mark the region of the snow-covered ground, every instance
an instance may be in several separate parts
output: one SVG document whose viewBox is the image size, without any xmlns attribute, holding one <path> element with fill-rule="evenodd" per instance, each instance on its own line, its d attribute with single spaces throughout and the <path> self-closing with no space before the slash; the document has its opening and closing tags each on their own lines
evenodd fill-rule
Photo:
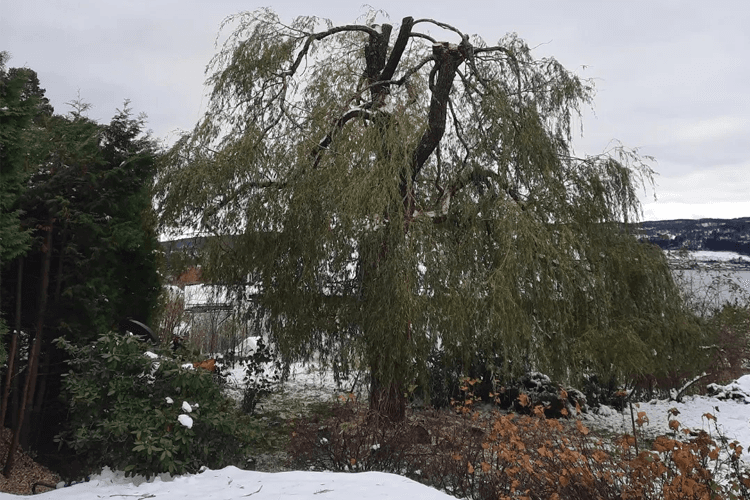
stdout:
<svg viewBox="0 0 750 500">
<path fill-rule="evenodd" d="M 696 251 L 688 253 L 689 258 L 699 261 L 739 261 L 750 262 L 750 257 L 745 255 L 734 252 L 722 251 Z"/>
<path fill-rule="evenodd" d="M 309 407 L 317 403 L 330 401 L 352 392 L 359 395 L 363 388 L 362 382 L 364 377 L 359 377 L 355 374 L 337 384 L 331 370 L 321 370 L 317 363 L 308 364 L 296 363 L 290 367 L 289 377 L 281 387 L 272 394 L 261 401 L 260 406 L 261 411 L 277 413 L 282 418 L 294 418 L 299 417 L 306 413 Z M 241 401 L 245 377 L 245 366 L 239 365 L 223 367 L 223 371 L 226 376 L 226 384 L 225 393 L 237 401 Z M 269 376 L 273 373 L 270 366 L 264 371 Z"/>
<path fill-rule="evenodd" d="M 147 481 L 140 477 L 126 478 L 123 473 L 106 469 L 86 482 L 40 494 L 40 498 L 51 500 L 97 500 L 103 498 L 123 498 L 167 500 L 238 500 L 242 499 L 259 500 L 293 497 L 301 499 L 320 500 L 351 499 L 364 500 L 388 498 L 449 499 L 454 497 L 404 477 L 393 474 L 372 472 L 358 473 L 339 473 L 302 471 L 269 473 L 245 471 L 232 466 L 219 470 L 205 470 L 198 474 L 171 478 L 166 474 Z M 715 387 L 715 397 L 698 396 L 685 398 L 683 402 L 655 401 L 637 404 L 634 412 L 645 412 L 649 422 L 638 432 L 650 437 L 671 432 L 668 426 L 670 409 L 675 408 L 679 413 L 675 418 L 685 427 L 696 429 L 703 428 L 716 437 L 715 425 L 706 414 L 714 415 L 721 434 L 743 446 L 743 460 L 750 464 L 750 374 L 725 387 Z M 316 368 L 296 364 L 290 378 L 279 393 L 264 403 L 274 408 L 286 406 L 287 398 L 300 398 L 307 403 L 329 400 L 344 392 L 334 381 L 330 374 L 323 374 Z M 594 430 L 632 433 L 629 408 L 622 412 L 603 407 L 597 411 L 582 415 L 584 422 Z M 229 390 L 239 391 L 245 374 L 241 368 L 227 369 Z M 0 493 L 0 500 L 19 497 L 15 495 Z M 303 407 L 297 406 L 295 411 L 303 411 Z"/>
<path fill-rule="evenodd" d="M 122 499 L 193 500 L 272 500 L 292 497 L 297 499 L 326 500 L 365 500 L 410 498 L 424 500 L 445 500 L 454 498 L 444 493 L 404 477 L 393 474 L 375 472 L 347 473 L 295 472 L 265 473 L 241 470 L 235 467 L 229 467 L 219 470 L 205 470 L 198 474 L 170 478 L 167 474 L 144 483 L 143 478 L 126 478 L 123 474 L 106 469 L 88 482 L 40 494 L 34 497 L 47 500 L 98 500 L 104 498 Z M 0 499 L 21 498 L 16 495 L 0 493 Z"/>
<path fill-rule="evenodd" d="M 750 375 L 745 375 L 736 381 L 723 387 L 716 386 L 715 397 L 699 396 L 685 397 L 682 402 L 657 400 L 633 405 L 634 413 L 645 412 L 648 421 L 641 429 L 637 429 L 638 434 L 651 438 L 661 435 L 666 435 L 672 432 L 669 426 L 669 420 L 677 420 L 683 428 L 702 429 L 717 438 L 717 431 L 731 442 L 735 440 L 743 447 L 742 461 L 750 465 L 750 403 Z M 608 430 L 618 434 L 632 434 L 631 414 L 627 407 L 622 413 L 606 407 L 602 407 L 588 414 L 583 414 L 582 419 L 593 429 Z M 674 416 L 670 416 L 671 409 L 676 409 L 678 413 Z M 715 417 L 715 423 L 711 417 Z"/>
</svg>

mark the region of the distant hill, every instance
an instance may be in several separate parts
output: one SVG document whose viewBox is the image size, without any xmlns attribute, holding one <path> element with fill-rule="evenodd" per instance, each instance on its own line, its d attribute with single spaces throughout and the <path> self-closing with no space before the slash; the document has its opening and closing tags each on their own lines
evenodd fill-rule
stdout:
<svg viewBox="0 0 750 500">
<path fill-rule="evenodd" d="M 642 236 L 665 250 L 674 250 L 734 252 L 750 257 L 750 217 L 733 219 L 684 219 L 642 222 L 640 226 Z M 178 270 L 188 267 L 196 261 L 198 252 L 205 244 L 205 238 L 185 238 L 161 243 L 169 269 Z"/>
<path fill-rule="evenodd" d="M 732 219 L 685 219 L 643 222 L 640 227 L 644 237 L 665 250 L 673 250 L 684 249 L 692 251 L 728 251 L 750 256 L 750 217 Z"/>
</svg>

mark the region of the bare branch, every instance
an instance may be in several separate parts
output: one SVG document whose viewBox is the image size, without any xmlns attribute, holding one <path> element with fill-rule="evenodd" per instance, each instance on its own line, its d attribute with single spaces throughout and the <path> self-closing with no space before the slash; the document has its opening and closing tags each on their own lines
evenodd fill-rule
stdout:
<svg viewBox="0 0 750 500">
<path fill-rule="evenodd" d="M 471 153 L 471 150 L 465 140 L 462 133 L 462 128 L 458 117 L 455 111 L 452 100 L 449 99 L 448 102 L 449 109 L 454 123 L 454 127 L 456 131 L 456 135 L 459 141 L 465 150 L 465 154 L 464 159 L 462 163 L 465 165 Z"/>
<path fill-rule="evenodd" d="M 455 32 L 460 36 L 462 40 L 466 38 L 464 34 L 461 31 L 454 27 L 445 23 L 440 22 L 432 19 L 425 18 L 417 20 L 413 24 L 415 25 L 419 23 L 430 23 L 435 25 L 443 29 Z"/>
<path fill-rule="evenodd" d="M 427 40 L 434 44 L 438 43 L 436 39 L 425 34 L 417 32 L 412 32 L 409 37 L 416 38 L 422 38 Z"/>
<path fill-rule="evenodd" d="M 294 75 L 304 57 L 308 54 L 310 46 L 312 45 L 313 41 L 318 41 L 335 34 L 343 32 L 361 31 L 367 33 L 371 36 L 377 36 L 379 35 L 378 31 L 371 27 L 362 25 L 346 25 L 344 26 L 337 26 L 326 31 L 309 35 L 303 47 L 296 58 L 290 69 L 283 73 L 282 76 L 285 77 Z"/>
<path fill-rule="evenodd" d="M 499 46 L 495 46 L 491 47 L 482 47 L 474 48 L 474 54 L 489 52 L 502 52 L 504 53 L 517 62 L 516 56 L 509 50 L 505 47 Z"/>
</svg>

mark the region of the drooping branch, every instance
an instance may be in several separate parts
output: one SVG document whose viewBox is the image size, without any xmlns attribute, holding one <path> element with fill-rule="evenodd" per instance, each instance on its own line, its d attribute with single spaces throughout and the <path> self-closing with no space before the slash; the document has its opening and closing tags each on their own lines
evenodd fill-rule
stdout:
<svg viewBox="0 0 750 500">
<path fill-rule="evenodd" d="M 338 132 L 351 120 L 357 117 L 370 118 L 370 111 L 361 107 L 357 107 L 349 110 L 337 120 L 332 129 L 314 148 L 310 155 L 314 157 L 313 168 L 317 168 L 322 157 L 322 152 L 326 150 L 333 140 L 334 135 Z"/>
</svg>

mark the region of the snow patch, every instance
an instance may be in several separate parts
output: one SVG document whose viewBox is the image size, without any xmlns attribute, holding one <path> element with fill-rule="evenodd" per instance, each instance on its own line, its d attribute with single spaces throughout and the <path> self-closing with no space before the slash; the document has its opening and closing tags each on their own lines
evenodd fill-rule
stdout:
<svg viewBox="0 0 750 500">
<path fill-rule="evenodd" d="M 605 417 L 610 417 L 614 416 L 618 414 L 617 410 L 614 409 L 606 405 L 601 405 L 595 409 L 595 413 L 598 415 Z"/>
<path fill-rule="evenodd" d="M 399 475 L 379 472 L 347 473 L 315 472 L 302 471 L 275 473 L 264 473 L 244 470 L 232 466 L 219 470 L 203 469 L 197 474 L 172 477 L 165 473 L 147 481 L 143 476 L 127 477 L 121 472 L 113 472 L 107 468 L 87 482 L 41 494 L 46 500 L 93 500 L 107 498 L 144 498 L 192 500 L 235 500 L 239 499 L 262 500 L 289 498 L 332 500 L 347 500 L 354 498 L 361 500 L 411 498 L 423 500 L 450 500 L 455 498 L 447 494 Z M 2 499 L 17 496 L 0 493 Z"/>
<path fill-rule="evenodd" d="M 242 356 L 247 356 L 255 353 L 257 349 L 257 342 L 260 337 L 256 336 L 249 336 L 241 342 L 237 347 L 237 353 Z"/>
<path fill-rule="evenodd" d="M 193 419 L 189 416 L 185 414 L 180 414 L 178 418 L 179 423 L 189 429 L 192 428 L 193 424 Z"/>
</svg>

